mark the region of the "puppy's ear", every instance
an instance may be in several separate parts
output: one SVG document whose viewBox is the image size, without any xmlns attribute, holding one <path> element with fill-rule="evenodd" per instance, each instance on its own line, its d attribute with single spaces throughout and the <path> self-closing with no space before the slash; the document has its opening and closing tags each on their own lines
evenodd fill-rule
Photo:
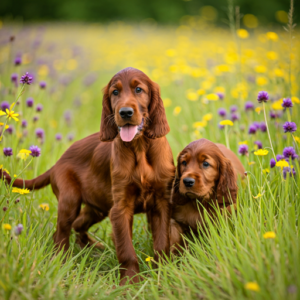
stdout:
<svg viewBox="0 0 300 300">
<path fill-rule="evenodd" d="M 148 110 L 150 122 L 149 126 L 146 130 L 145 133 L 147 137 L 153 139 L 162 137 L 166 135 L 170 130 L 167 120 L 164 106 L 160 94 L 160 90 L 158 84 L 151 82 L 150 84 L 151 94 L 151 98 Z"/>
<path fill-rule="evenodd" d="M 100 130 L 100 140 L 103 141 L 110 141 L 114 139 L 117 135 L 118 133 L 118 129 L 114 119 L 113 111 L 112 111 L 110 99 L 108 91 L 109 91 L 109 84 L 104 88 L 103 92 L 102 109 L 101 123 Z"/>
<path fill-rule="evenodd" d="M 237 191 L 238 190 L 237 183 L 236 175 L 233 167 L 231 161 L 223 156 L 220 155 L 219 161 L 220 163 L 219 169 L 220 175 L 217 188 L 217 199 L 219 204 L 224 204 L 227 206 L 236 203 Z"/>
</svg>

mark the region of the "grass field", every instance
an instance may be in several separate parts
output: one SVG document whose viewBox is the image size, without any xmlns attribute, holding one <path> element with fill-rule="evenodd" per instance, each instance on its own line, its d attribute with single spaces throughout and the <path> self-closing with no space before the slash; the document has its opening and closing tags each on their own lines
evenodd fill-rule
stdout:
<svg viewBox="0 0 300 300">
<path fill-rule="evenodd" d="M 246 180 L 239 182 L 238 211 L 230 220 L 220 216 L 216 225 L 208 221 L 209 233 L 192 242 L 183 256 L 153 268 L 146 258 L 153 255 L 151 238 L 144 214 L 134 218 L 133 241 L 144 280 L 137 285 L 119 287 L 118 262 L 110 234 L 112 230 L 108 219 L 92 227 L 89 232 L 106 246 L 104 251 L 93 249 L 78 249 L 73 233 L 70 253 L 54 255 L 52 236 L 55 230 L 57 218 L 57 201 L 50 187 L 26 194 L 0 183 L 0 299 L 243 299 L 300 299 L 300 246 L 299 233 L 300 197 L 299 160 L 289 147 L 299 154 L 300 138 L 299 131 L 284 133 L 283 125 L 288 121 L 299 123 L 299 56 L 300 42 L 298 30 L 291 34 L 279 28 L 266 28 L 231 31 L 225 28 L 219 28 L 190 16 L 179 27 L 161 27 L 148 24 L 135 25 L 118 22 L 109 25 L 57 24 L 28 25 L 2 24 L 0 31 L 0 104 L 4 107 L 15 102 L 20 92 L 23 92 L 12 110 L 19 114 L 19 121 L 0 116 L 1 132 L 7 124 L 0 146 L 0 165 L 12 175 L 28 179 L 35 177 L 50 168 L 74 141 L 99 131 L 102 102 L 101 90 L 114 74 L 122 68 L 130 66 L 140 69 L 159 84 L 171 131 L 167 136 L 175 157 L 190 142 L 201 137 L 226 144 L 237 154 L 241 145 L 248 145 L 248 153 L 239 156 L 247 171 Z M 38 157 L 17 155 L 23 149 L 28 149 L 33 145 L 39 146 L 42 154 Z M 26 72 L 33 74 L 34 82 L 28 86 L 19 83 L 20 77 Z M 270 160 L 276 155 L 285 153 L 284 159 L 277 158 L 277 165 L 288 165 L 283 170 L 280 166 L 270 167 Z M 265 103 L 258 103 L 257 96 L 259 91 L 267 91 L 270 99 Z M 291 98 L 293 108 L 282 108 L 283 98 Z M 219 126 L 221 120 L 234 120 L 233 125 Z M 260 142 L 267 155 L 254 155 L 260 146 Z M 5 156 L 3 150 L 12 147 L 13 156 Z M 220 108 L 226 109 L 226 116 L 221 116 Z M 18 79 L 11 79 L 11 74 L 18 74 Z M 45 89 L 39 86 L 43 80 L 46 84 Z"/>
</svg>

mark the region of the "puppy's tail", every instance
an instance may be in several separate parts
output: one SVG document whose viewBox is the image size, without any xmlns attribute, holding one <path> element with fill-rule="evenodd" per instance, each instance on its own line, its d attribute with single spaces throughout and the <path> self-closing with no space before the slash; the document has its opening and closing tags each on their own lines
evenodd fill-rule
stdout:
<svg viewBox="0 0 300 300">
<path fill-rule="evenodd" d="M 36 189 L 34 190 L 40 189 L 50 184 L 50 178 L 51 168 L 43 174 L 35 178 L 30 180 L 16 179 L 13 182 L 13 187 L 24 188 L 31 190 Z M 12 183 L 12 178 L 4 171 L 0 168 L 0 178 L 4 180 L 8 184 Z"/>
</svg>

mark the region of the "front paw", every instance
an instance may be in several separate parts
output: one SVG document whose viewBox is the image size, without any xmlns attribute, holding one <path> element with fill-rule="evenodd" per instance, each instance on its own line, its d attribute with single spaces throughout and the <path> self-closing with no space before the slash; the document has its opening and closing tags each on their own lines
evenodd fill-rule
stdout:
<svg viewBox="0 0 300 300">
<path fill-rule="evenodd" d="M 138 275 L 139 271 L 139 268 L 133 267 L 134 268 L 129 268 L 125 270 L 121 270 L 121 275 L 120 286 L 123 286 L 127 284 L 134 284 L 140 282 L 140 276 Z"/>
</svg>

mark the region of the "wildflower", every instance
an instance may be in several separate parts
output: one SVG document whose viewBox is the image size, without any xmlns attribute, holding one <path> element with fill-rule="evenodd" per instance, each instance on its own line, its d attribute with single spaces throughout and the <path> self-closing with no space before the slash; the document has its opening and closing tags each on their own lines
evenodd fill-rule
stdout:
<svg viewBox="0 0 300 300">
<path fill-rule="evenodd" d="M 43 139 L 44 137 L 44 130 L 40 128 L 39 128 L 37 129 L 36 129 L 35 133 L 37 137 L 38 138 Z"/>
<path fill-rule="evenodd" d="M 283 125 L 284 133 L 289 132 L 295 132 L 297 130 L 297 126 L 296 125 L 294 122 L 287 122 Z"/>
<path fill-rule="evenodd" d="M 278 35 L 274 32 L 267 32 L 266 36 L 267 38 L 268 39 L 273 41 L 277 41 L 278 39 Z"/>
<path fill-rule="evenodd" d="M 296 158 L 298 158 L 298 155 L 296 153 L 294 148 L 292 147 L 286 147 L 285 149 L 284 147 L 283 154 L 284 158 L 287 159 L 291 158 L 293 160 Z"/>
<path fill-rule="evenodd" d="M 245 287 L 248 291 L 249 290 L 253 291 L 258 292 L 260 289 L 259 285 L 255 282 L 249 282 L 245 284 Z"/>
<path fill-rule="evenodd" d="M 254 125 L 250 125 L 249 128 L 248 133 L 251 134 L 255 134 L 257 130 L 257 127 Z"/>
<path fill-rule="evenodd" d="M 243 29 L 238 29 L 237 32 L 238 37 L 242 39 L 244 39 L 248 38 L 249 34 L 247 30 Z"/>
<path fill-rule="evenodd" d="M 216 94 L 212 94 L 214 93 L 206 95 L 206 99 L 210 101 L 215 101 L 219 100 L 219 96 Z"/>
<path fill-rule="evenodd" d="M 286 181 L 287 174 L 290 174 L 290 178 L 291 177 L 296 175 L 296 172 L 294 168 L 290 167 L 284 167 L 282 171 L 283 171 L 283 176 Z"/>
<path fill-rule="evenodd" d="M 226 109 L 222 108 L 221 107 L 218 111 L 218 114 L 222 117 L 226 117 L 227 111 L 226 113 Z"/>
<path fill-rule="evenodd" d="M 236 105 L 232 105 L 230 108 L 230 112 L 232 113 L 236 112 L 238 108 L 237 107 Z"/>
<path fill-rule="evenodd" d="M 287 108 L 293 107 L 293 104 L 291 99 L 289 98 L 284 98 L 282 103 L 282 107 Z"/>
<path fill-rule="evenodd" d="M 6 223 L 3 224 L 3 229 L 9 231 L 10 231 L 12 227 L 11 226 L 10 224 Z"/>
<path fill-rule="evenodd" d="M 6 127 L 6 132 L 10 134 L 11 135 L 14 131 L 14 127 L 10 126 Z"/>
<path fill-rule="evenodd" d="M 194 92 L 188 92 L 187 95 L 187 99 L 191 101 L 197 101 L 198 99 L 198 94 Z"/>
<path fill-rule="evenodd" d="M 267 130 L 267 128 L 266 123 L 262 122 L 260 124 L 260 129 L 262 132 L 266 132 Z"/>
<path fill-rule="evenodd" d="M 295 103 L 299 104 L 300 102 L 299 98 L 294 96 L 291 98 L 291 99 L 293 103 Z"/>
<path fill-rule="evenodd" d="M 248 146 L 245 144 L 243 144 L 239 146 L 239 151 L 238 149 L 239 154 L 244 155 L 246 155 L 248 152 Z"/>
<path fill-rule="evenodd" d="M 267 155 L 269 151 L 265 149 L 260 149 L 254 152 L 254 154 L 258 156 L 263 156 Z"/>
<path fill-rule="evenodd" d="M 263 238 L 266 239 L 274 239 L 276 236 L 275 232 L 271 231 L 266 232 L 264 235 L 263 233 Z"/>
<path fill-rule="evenodd" d="M 22 160 L 26 160 L 31 153 L 31 151 L 26 149 L 21 149 L 18 154 L 17 157 L 21 159 Z"/>
<path fill-rule="evenodd" d="M 245 109 L 246 111 L 253 110 L 254 110 L 254 105 L 251 101 L 247 101 L 245 104 Z"/>
<path fill-rule="evenodd" d="M 39 206 L 42 210 L 47 211 L 49 211 L 49 204 L 45 203 L 41 204 Z"/>
<path fill-rule="evenodd" d="M 2 116 L 6 114 L 6 117 L 9 121 L 11 118 L 14 119 L 15 121 L 19 121 L 19 119 L 17 117 L 20 115 L 16 113 L 15 114 L 12 110 L 15 104 L 16 103 L 12 103 L 12 104 L 9 109 L 6 109 L 5 113 L 1 111 L 0 112 L 0 116 Z"/>
<path fill-rule="evenodd" d="M 222 121 L 218 124 L 225 126 L 226 125 L 233 126 L 233 122 L 230 120 L 224 120 Z"/>
<path fill-rule="evenodd" d="M 41 81 L 39 85 L 41 89 L 45 89 L 47 85 L 45 81 Z"/>
<path fill-rule="evenodd" d="M 296 136 L 294 136 L 294 140 L 300 144 L 300 138 Z"/>
<path fill-rule="evenodd" d="M 144 260 L 147 262 L 153 261 L 153 258 L 149 256 Z"/>
<path fill-rule="evenodd" d="M 21 124 L 22 128 L 26 128 L 27 126 L 27 121 L 26 120 L 22 120 Z"/>
<path fill-rule="evenodd" d="M 57 141 L 61 141 L 62 140 L 62 136 L 59 132 L 58 134 L 56 134 L 55 138 Z"/>
<path fill-rule="evenodd" d="M 284 159 L 284 156 L 280 154 L 276 155 L 276 161 L 280 161 L 280 160 Z"/>
<path fill-rule="evenodd" d="M 27 108 L 28 107 L 33 107 L 34 102 L 33 98 L 28 98 L 26 101 Z"/>
<path fill-rule="evenodd" d="M 276 166 L 281 168 L 282 170 L 284 167 L 288 167 L 289 166 L 288 162 L 284 160 L 279 160 L 281 161 L 276 162 Z"/>
<path fill-rule="evenodd" d="M 33 118 L 33 122 L 36 123 L 39 119 L 39 117 L 38 116 L 34 116 Z"/>
<path fill-rule="evenodd" d="M 242 141 L 238 143 L 239 145 L 246 144 L 247 146 L 248 142 L 247 140 L 244 141 Z"/>
<path fill-rule="evenodd" d="M 275 112 L 271 111 L 270 111 L 269 115 L 270 113 L 270 118 L 273 119 L 277 118 L 277 114 Z"/>
<path fill-rule="evenodd" d="M 8 148 L 4 148 L 3 151 L 4 155 L 7 156 L 12 156 L 13 154 L 12 148 L 6 147 Z"/>
<path fill-rule="evenodd" d="M 18 81 L 18 74 L 14 73 L 11 75 L 11 82 L 15 83 L 16 85 Z"/>
<path fill-rule="evenodd" d="M 284 109 L 282 105 L 282 104 L 281 100 L 277 100 L 279 101 L 275 101 L 272 105 L 272 109 L 275 110 L 279 110 L 279 111 Z"/>
<path fill-rule="evenodd" d="M 276 163 L 275 159 L 273 157 L 270 161 L 270 167 L 273 168 L 275 167 Z"/>
<path fill-rule="evenodd" d="M 258 140 L 254 142 L 255 146 L 256 144 L 258 149 L 262 149 L 263 147 L 262 142 Z"/>
<path fill-rule="evenodd" d="M 33 81 L 33 77 L 31 76 L 30 75 L 27 71 L 21 78 L 20 81 L 21 84 L 26 84 L 30 85 Z"/>
<path fill-rule="evenodd" d="M 215 94 L 220 98 L 218 99 L 222 100 L 224 99 L 224 93 L 221 93 L 219 92 Z"/>
<path fill-rule="evenodd" d="M 232 113 L 231 116 L 231 120 L 234 122 L 238 120 L 239 120 L 239 115 L 236 113 Z"/>
<path fill-rule="evenodd" d="M 22 224 L 18 224 L 15 228 L 14 230 L 16 235 L 20 235 L 22 233 L 23 229 L 23 225 Z"/>
<path fill-rule="evenodd" d="M 43 110 L 43 106 L 40 104 L 39 103 L 36 107 L 36 110 L 37 112 L 41 112 Z"/>
<path fill-rule="evenodd" d="M 207 124 L 207 122 L 205 121 L 197 121 L 199 122 L 194 122 L 193 124 L 193 128 L 202 128 L 206 126 Z"/>
<path fill-rule="evenodd" d="M 203 120 L 208 121 L 210 121 L 212 119 L 213 115 L 212 113 L 209 113 L 203 116 Z"/>
<path fill-rule="evenodd" d="M 256 107 L 255 109 L 255 113 L 256 111 L 259 115 L 262 109 L 263 111 L 263 108 L 261 107 Z"/>
<path fill-rule="evenodd" d="M 181 111 L 182 109 L 180 106 L 176 106 L 174 109 L 173 113 L 176 117 Z"/>
<path fill-rule="evenodd" d="M 10 108 L 8 107 L 10 107 L 8 102 L 7 101 L 3 101 L 1 104 L 1 110 L 3 111 L 7 111 L 5 110 Z"/>
<path fill-rule="evenodd" d="M 224 125 L 218 124 L 219 129 L 224 129 L 226 127 Z"/>
<path fill-rule="evenodd" d="M 260 128 L 260 123 L 255 121 L 255 123 L 254 121 L 252 125 L 256 127 L 256 131 L 257 130 Z"/>
<path fill-rule="evenodd" d="M 68 141 L 73 141 L 74 137 L 74 135 L 70 133 L 70 135 L 69 133 L 67 137 Z"/>
<path fill-rule="evenodd" d="M 266 174 L 270 172 L 271 171 L 267 168 L 262 170 L 264 174 Z"/>
<path fill-rule="evenodd" d="M 37 146 L 32 145 L 32 146 L 29 147 L 30 152 L 31 151 L 30 155 L 33 157 L 39 157 L 41 153 L 41 151 L 39 147 Z"/>
<path fill-rule="evenodd" d="M 22 61 L 21 57 L 16 57 L 14 61 L 15 66 L 17 66 L 21 64 L 22 62 Z"/>
<path fill-rule="evenodd" d="M 8 210 L 8 208 L 7 207 L 3 207 L 3 210 L 4 212 Z"/>
<path fill-rule="evenodd" d="M 265 91 L 260 91 L 258 94 L 257 99 L 259 103 L 263 102 L 267 102 L 269 100 L 269 96 L 267 92 Z"/>
<path fill-rule="evenodd" d="M 28 189 L 22 189 L 14 187 L 12 190 L 13 193 L 18 193 L 22 195 L 30 193 L 30 190 Z"/>
<path fill-rule="evenodd" d="M 257 198 L 262 197 L 262 194 L 260 193 L 259 192 L 257 196 L 253 196 L 254 199 L 259 199 Z"/>
</svg>

